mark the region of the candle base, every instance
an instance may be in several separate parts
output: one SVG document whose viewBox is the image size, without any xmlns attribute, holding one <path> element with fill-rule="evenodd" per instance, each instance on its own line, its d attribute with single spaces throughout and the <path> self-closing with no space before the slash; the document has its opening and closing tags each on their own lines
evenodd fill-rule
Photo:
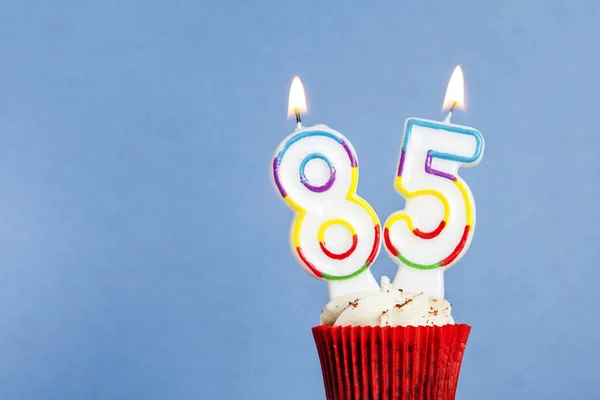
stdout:
<svg viewBox="0 0 600 400">
<path fill-rule="evenodd" d="M 341 280 L 331 280 L 327 282 L 329 293 L 329 299 L 330 301 L 337 297 L 350 293 L 357 292 L 380 291 L 379 285 L 370 271 L 371 270 L 366 270 L 366 271 L 353 278 Z"/>
<path fill-rule="evenodd" d="M 418 293 L 422 292 L 429 296 L 440 298 L 444 298 L 444 268 L 438 268 L 431 270 L 419 270 L 400 263 L 397 274 L 393 282 L 393 286 L 396 288 L 402 289 L 407 292 Z"/>
</svg>

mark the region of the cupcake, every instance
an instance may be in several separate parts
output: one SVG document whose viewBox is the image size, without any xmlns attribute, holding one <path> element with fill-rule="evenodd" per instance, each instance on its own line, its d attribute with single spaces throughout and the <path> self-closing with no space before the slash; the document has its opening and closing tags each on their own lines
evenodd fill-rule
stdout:
<svg viewBox="0 0 600 400">
<path fill-rule="evenodd" d="M 321 325 L 312 329 L 321 364 L 327 400 L 359 399 L 364 400 L 433 399 L 437 400 L 454 399 L 462 360 L 470 329 L 467 324 L 455 324 L 451 314 L 451 304 L 444 299 L 432 297 L 422 293 L 408 293 L 391 285 L 388 277 L 382 277 L 380 291 L 352 293 L 335 298 L 326 305 L 321 314 Z"/>
<path fill-rule="evenodd" d="M 275 189 L 294 213 L 289 239 L 294 259 L 309 275 L 327 282 L 330 301 L 321 313 L 321 325 L 312 329 L 322 368 L 327 400 L 454 399 L 462 360 L 470 329 L 469 325 L 453 323 L 451 306 L 444 298 L 444 272 L 458 261 L 469 247 L 475 228 L 475 206 L 472 194 L 466 182 L 457 175 L 459 168 L 475 166 L 483 156 L 483 136 L 475 129 L 449 123 L 454 108 L 463 106 L 464 94 L 462 70 L 458 66 L 453 73 L 444 104 L 448 104 L 450 111 L 444 122 L 412 118 L 406 120 L 394 185 L 397 192 L 406 199 L 405 208 L 390 215 L 383 227 L 371 205 L 357 194 L 359 171 L 357 154 L 349 140 L 340 133 L 324 125 L 303 127 L 300 113 L 306 110 L 306 101 L 300 79 L 295 77 L 290 88 L 288 116 L 296 116 L 296 129 L 280 143 L 271 160 L 271 178 Z M 388 254 L 399 267 L 393 285 L 385 276 L 378 285 L 370 270 L 381 248 L 382 237 Z"/>
</svg>

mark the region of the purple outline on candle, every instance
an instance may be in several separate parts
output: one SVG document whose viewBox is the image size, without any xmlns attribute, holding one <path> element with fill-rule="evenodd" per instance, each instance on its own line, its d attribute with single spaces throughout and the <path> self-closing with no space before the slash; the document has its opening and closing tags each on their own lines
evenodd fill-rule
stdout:
<svg viewBox="0 0 600 400">
<path fill-rule="evenodd" d="M 434 175 L 454 181 L 458 180 L 456 177 L 450 174 L 432 168 L 432 162 L 433 158 L 432 155 L 433 150 L 428 150 L 425 162 L 425 171 L 426 173 Z M 400 159 L 397 176 L 402 176 L 404 164 L 406 156 L 406 151 L 402 149 Z"/>
<path fill-rule="evenodd" d="M 331 188 L 335 180 L 335 173 L 336 175 L 335 169 L 331 169 L 330 176 L 329 180 L 323 185 L 321 186 L 315 186 L 311 185 L 308 181 L 308 179 L 304 178 L 305 179 L 300 181 L 306 188 L 313 192 L 320 193 L 325 192 Z"/>
<path fill-rule="evenodd" d="M 301 183 L 309 190 L 313 192 L 320 193 L 324 192 L 330 189 L 333 184 L 335 180 L 336 174 L 336 170 L 331 164 L 328 158 L 324 155 L 320 153 L 311 153 L 305 157 L 301 163 L 299 168 L 300 178 Z M 327 165 L 329 169 L 330 176 L 327 182 L 321 186 L 317 186 L 311 185 L 305 175 L 305 167 L 312 159 L 320 159 L 324 161 Z"/>
<path fill-rule="evenodd" d="M 434 169 L 431 167 L 433 158 L 431 154 L 434 150 L 429 150 L 427 154 L 427 157 L 425 163 L 425 172 L 429 174 L 431 174 L 445 178 L 454 181 L 458 180 L 457 179 L 456 177 L 450 174 Z"/>
<path fill-rule="evenodd" d="M 357 167 L 358 165 L 357 159 L 346 142 L 342 140 L 341 143 L 348 155 L 351 163 L 351 167 Z"/>
<path fill-rule="evenodd" d="M 287 192 L 286 192 L 281 184 L 279 177 L 279 168 L 280 164 L 278 158 L 275 158 L 273 162 L 273 174 L 275 183 L 282 197 L 286 197 L 287 196 Z"/>
<path fill-rule="evenodd" d="M 399 165 L 398 169 L 397 176 L 402 176 L 403 169 L 405 158 L 405 154 L 406 154 L 405 150 L 402 150 L 401 153 Z"/>
</svg>

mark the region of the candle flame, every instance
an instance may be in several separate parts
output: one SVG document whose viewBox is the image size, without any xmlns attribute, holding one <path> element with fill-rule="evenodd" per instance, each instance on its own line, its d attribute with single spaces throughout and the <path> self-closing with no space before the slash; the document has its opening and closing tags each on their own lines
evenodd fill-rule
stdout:
<svg viewBox="0 0 600 400">
<path fill-rule="evenodd" d="M 449 81 L 443 104 L 442 110 L 446 110 L 450 109 L 457 108 L 464 110 L 465 105 L 464 102 L 464 78 L 462 70 L 460 66 L 461 65 L 457 65 L 454 70 Z"/>
<path fill-rule="evenodd" d="M 306 113 L 307 111 L 306 99 L 304 90 L 303 85 L 299 77 L 295 76 L 293 80 L 290 88 L 288 106 L 288 118 L 294 116 L 297 112 L 302 113 Z"/>
</svg>

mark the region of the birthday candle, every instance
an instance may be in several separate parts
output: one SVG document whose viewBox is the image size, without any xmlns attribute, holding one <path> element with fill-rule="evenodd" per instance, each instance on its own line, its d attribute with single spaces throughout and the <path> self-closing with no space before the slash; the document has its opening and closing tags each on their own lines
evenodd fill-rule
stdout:
<svg viewBox="0 0 600 400">
<path fill-rule="evenodd" d="M 462 107 L 464 102 L 464 87 L 462 71 L 458 66 L 451 77 L 443 107 L 450 107 L 450 113 L 444 122 L 412 118 L 406 120 L 394 188 L 407 200 L 404 210 L 392 214 L 385 223 L 384 236 L 385 247 L 389 254 L 400 266 L 394 282 L 395 286 L 411 292 L 425 292 L 431 296 L 444 297 L 443 272 L 460 259 L 468 249 L 474 233 L 476 212 L 472 194 L 466 182 L 458 176 L 459 167 L 474 167 L 483 157 L 484 142 L 482 135 L 474 128 L 450 124 L 450 118 L 455 107 Z"/>
<path fill-rule="evenodd" d="M 380 223 L 372 207 L 356 193 L 358 182 L 358 159 L 352 144 L 340 133 L 324 125 L 316 125 L 312 127 L 302 127 L 300 113 L 306 110 L 304 93 L 299 79 L 295 78 L 290 91 L 290 115 L 296 115 L 297 129 L 281 142 L 275 153 L 272 163 L 272 176 L 275 187 L 289 207 L 295 212 L 290 234 L 292 252 L 299 265 L 312 276 L 327 282 L 331 299 L 350 292 L 375 291 L 380 288 L 369 270 L 380 250 Z"/>
</svg>

